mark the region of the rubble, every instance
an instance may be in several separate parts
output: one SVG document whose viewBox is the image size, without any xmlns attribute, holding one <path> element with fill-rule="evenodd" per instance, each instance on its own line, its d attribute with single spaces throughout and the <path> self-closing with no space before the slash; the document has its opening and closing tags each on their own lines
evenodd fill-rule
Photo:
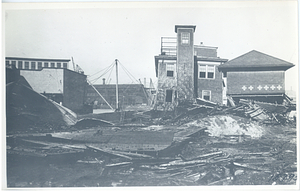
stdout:
<svg viewBox="0 0 300 191">
<path fill-rule="evenodd" d="M 289 110 L 288 106 L 269 104 L 243 100 L 239 103 L 234 103 L 235 107 L 221 107 L 216 104 L 208 105 L 202 99 L 201 105 L 195 104 L 179 107 L 175 112 L 141 111 L 129 113 L 121 124 L 119 120 L 120 114 L 116 113 L 91 116 L 79 116 L 79 122 L 75 125 L 62 131 L 54 132 L 45 134 L 41 133 L 12 134 L 7 137 L 8 168 L 12 171 L 8 176 L 8 185 L 17 177 L 24 182 L 25 177 L 13 171 L 18 168 L 11 159 L 18 160 L 15 155 L 43 160 L 42 158 L 63 156 L 69 162 L 55 163 L 48 161 L 47 165 L 39 166 L 43 171 L 52 173 L 43 175 L 52 183 L 38 183 L 36 179 L 30 180 L 32 186 L 46 185 L 51 186 L 98 186 L 170 186 L 225 185 L 294 185 L 297 179 L 296 146 L 296 132 L 295 123 L 291 123 L 286 114 Z M 161 145 L 161 149 L 149 150 L 139 150 L 133 145 L 138 144 L 146 145 L 151 142 L 139 142 L 146 136 L 152 139 L 156 138 Z M 114 122 L 105 121 L 99 116 L 109 116 Z M 72 174 L 70 179 L 58 179 L 57 174 L 67 177 Z M 162 140 L 165 135 L 171 141 Z M 34 168 L 30 165 L 22 168 Z M 87 169 L 92 178 L 86 174 Z M 141 122 L 148 125 L 140 126 Z M 138 119 L 135 124 L 133 119 Z M 58 168 L 53 168 L 54 164 Z"/>
</svg>

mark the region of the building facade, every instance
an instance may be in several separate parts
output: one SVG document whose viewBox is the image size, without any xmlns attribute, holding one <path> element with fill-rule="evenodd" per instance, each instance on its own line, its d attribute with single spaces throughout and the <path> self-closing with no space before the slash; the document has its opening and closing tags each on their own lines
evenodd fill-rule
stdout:
<svg viewBox="0 0 300 191">
<path fill-rule="evenodd" d="M 21 76 L 23 76 L 32 88 L 35 91 L 39 93 L 44 95 L 50 99 L 59 103 L 75 112 L 83 112 L 85 109 L 85 103 L 87 86 L 86 77 L 83 73 L 76 72 L 68 69 L 68 62 L 71 60 L 63 59 L 50 59 L 20 58 L 6 57 L 6 65 L 7 65 L 19 71 Z"/>
<path fill-rule="evenodd" d="M 247 53 L 229 61 L 223 65 L 219 66 L 219 70 L 222 71 L 224 78 L 224 82 L 223 91 L 224 95 L 232 97 L 236 101 L 242 98 L 274 103 L 282 103 L 285 95 L 285 71 L 290 68 L 294 66 L 293 64 L 285 61 L 263 53 L 254 50 Z"/>
<path fill-rule="evenodd" d="M 87 90 L 86 103 L 92 105 L 94 109 L 109 109 L 109 107 L 106 103 L 97 92 L 97 90 L 113 108 L 116 108 L 116 85 L 114 84 L 107 84 L 103 83 L 105 84 L 92 85 L 96 88 L 96 92 L 95 90 L 92 86 L 88 86 Z M 120 84 L 119 83 L 118 88 L 119 108 L 124 108 L 127 106 L 146 104 L 148 103 L 148 94 L 146 90 L 145 89 L 143 84 Z"/>
<path fill-rule="evenodd" d="M 198 97 L 207 100 L 219 103 L 222 103 L 222 90 L 222 73 L 218 71 L 218 66 L 228 60 L 217 57 L 217 47 L 210 47 L 201 45 L 194 45 L 194 33 L 197 26 L 185 25 L 175 25 L 175 31 L 178 37 L 161 37 L 161 53 L 157 56 L 155 56 L 156 77 L 158 78 L 156 104 L 156 106 L 171 110 L 178 104 L 186 102 L 193 102 Z"/>
</svg>

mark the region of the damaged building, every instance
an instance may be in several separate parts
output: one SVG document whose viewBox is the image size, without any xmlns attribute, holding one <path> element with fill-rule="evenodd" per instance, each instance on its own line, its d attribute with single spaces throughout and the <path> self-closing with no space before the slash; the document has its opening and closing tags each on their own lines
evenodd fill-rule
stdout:
<svg viewBox="0 0 300 191">
<path fill-rule="evenodd" d="M 236 101 L 240 99 L 246 99 L 281 104 L 286 97 L 285 92 L 285 71 L 294 66 L 293 64 L 285 61 L 263 53 L 259 52 L 255 50 L 249 52 L 236 58 L 231 60 L 224 64 L 219 66 L 219 70 L 222 71 L 224 83 L 223 84 L 223 90 L 224 94 Z"/>
<path fill-rule="evenodd" d="M 156 77 L 158 78 L 156 104 L 157 109 L 171 110 L 180 103 L 188 102 L 192 103 L 200 99 L 222 105 L 227 105 L 228 100 L 239 101 L 240 98 L 281 104 L 284 99 L 289 99 L 285 94 L 285 71 L 294 66 L 293 64 L 266 54 L 254 50 L 229 61 L 217 56 L 217 47 L 212 47 L 194 44 L 194 35 L 196 26 L 188 25 L 175 25 L 175 31 L 178 37 L 161 37 L 161 53 L 155 57 L 155 61 Z"/>
<path fill-rule="evenodd" d="M 197 26 L 185 25 L 175 25 L 175 31 L 178 37 L 161 37 L 161 53 L 157 56 L 155 56 L 155 62 L 156 76 L 158 79 L 156 105 L 158 107 L 162 107 L 165 109 L 171 109 L 178 104 L 185 102 L 194 102 L 195 99 L 199 97 L 212 102 L 222 103 L 223 98 L 222 91 L 222 73 L 218 70 L 218 66 L 228 61 L 227 59 L 219 58 L 217 55 L 217 47 L 212 47 L 194 44 L 194 33 Z"/>
<path fill-rule="evenodd" d="M 114 84 L 106 84 L 104 79 L 102 84 L 98 84 L 92 85 L 95 87 L 94 88 L 92 86 L 88 86 L 87 90 L 86 103 L 93 105 L 94 110 L 95 109 L 109 109 L 109 107 L 96 91 L 93 89 L 96 88 L 99 93 L 101 93 L 101 94 L 110 105 L 115 106 L 116 104 L 116 85 Z M 118 89 L 119 107 L 123 108 L 127 106 L 136 105 L 146 105 L 148 102 L 148 94 L 146 90 L 145 89 L 143 84 L 118 84 Z"/>
<path fill-rule="evenodd" d="M 46 59 L 28 58 L 10 57 L 6 57 L 6 65 L 14 69 L 19 71 L 21 76 L 23 76 L 35 92 L 45 95 L 48 98 L 78 113 L 85 112 L 86 108 L 84 103 L 86 94 L 86 86 L 87 88 L 86 76 L 82 72 L 78 72 L 68 69 L 70 60 L 68 59 Z"/>
</svg>

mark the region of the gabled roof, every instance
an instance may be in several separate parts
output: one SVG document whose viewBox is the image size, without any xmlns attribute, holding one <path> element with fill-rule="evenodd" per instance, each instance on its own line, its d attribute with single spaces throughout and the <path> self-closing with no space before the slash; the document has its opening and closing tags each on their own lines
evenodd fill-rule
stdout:
<svg viewBox="0 0 300 191">
<path fill-rule="evenodd" d="M 229 61 L 219 66 L 219 70 L 225 70 L 229 71 L 236 70 L 286 70 L 294 66 L 293 64 L 283 60 L 274 57 L 257 51 L 253 50 L 249 52 Z"/>
</svg>

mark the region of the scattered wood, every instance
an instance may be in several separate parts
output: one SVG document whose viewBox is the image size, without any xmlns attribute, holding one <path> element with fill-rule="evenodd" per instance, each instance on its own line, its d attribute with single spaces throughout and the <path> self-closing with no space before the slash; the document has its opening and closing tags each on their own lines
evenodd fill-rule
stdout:
<svg viewBox="0 0 300 191">
<path fill-rule="evenodd" d="M 92 149 L 106 153 L 112 155 L 124 158 L 131 160 L 132 160 L 132 157 L 127 156 L 122 154 L 120 154 L 116 152 L 104 149 L 101 149 L 97 147 L 91 145 L 87 145 L 87 147 Z"/>
<path fill-rule="evenodd" d="M 121 162 L 121 163 L 107 164 L 106 167 L 111 167 L 122 166 L 132 164 L 132 162 Z"/>
</svg>

